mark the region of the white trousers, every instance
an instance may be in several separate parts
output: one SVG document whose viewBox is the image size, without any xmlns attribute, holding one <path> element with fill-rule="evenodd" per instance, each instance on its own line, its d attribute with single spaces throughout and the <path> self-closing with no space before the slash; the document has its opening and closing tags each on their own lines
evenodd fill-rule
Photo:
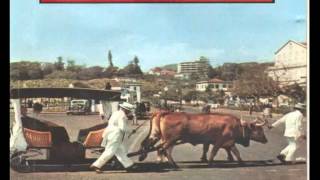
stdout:
<svg viewBox="0 0 320 180">
<path fill-rule="evenodd" d="M 280 154 L 285 155 L 285 160 L 288 161 L 295 161 L 295 153 L 298 147 L 298 145 L 297 140 L 293 137 L 287 137 L 288 144 L 280 153 Z"/>
<path fill-rule="evenodd" d="M 124 135 L 119 131 L 111 131 L 113 132 L 109 132 L 107 136 L 107 143 L 104 151 L 100 157 L 93 163 L 93 166 L 100 168 L 102 167 L 115 155 L 122 165 L 126 168 L 132 165 L 133 165 L 133 161 L 129 158 L 127 156 L 127 150 L 123 143 L 123 137 Z"/>
</svg>

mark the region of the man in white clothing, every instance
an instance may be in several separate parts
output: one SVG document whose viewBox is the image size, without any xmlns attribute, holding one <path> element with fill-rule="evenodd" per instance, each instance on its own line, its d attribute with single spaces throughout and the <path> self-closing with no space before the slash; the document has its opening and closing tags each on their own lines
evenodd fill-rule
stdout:
<svg viewBox="0 0 320 180">
<path fill-rule="evenodd" d="M 300 103 L 299 103 L 294 106 L 294 111 L 287 114 L 269 126 L 269 129 L 279 126 L 280 124 L 285 123 L 285 130 L 284 135 L 287 139 L 288 143 L 288 146 L 283 149 L 277 157 L 282 163 L 293 163 L 295 162 L 295 158 L 294 156 L 297 149 L 298 143 L 299 140 L 307 138 L 304 134 L 302 122 L 306 111 L 305 110 L 305 105 Z"/>
<path fill-rule="evenodd" d="M 105 146 L 105 149 L 101 156 L 89 167 L 94 170 L 98 173 L 102 173 L 101 168 L 115 155 L 122 165 L 129 171 L 135 171 L 136 167 L 131 159 L 127 157 L 127 150 L 123 143 L 123 140 L 126 132 L 128 131 L 127 126 L 128 115 L 130 114 L 133 109 L 133 105 L 125 102 L 119 105 L 120 109 L 112 114 L 109 120 L 108 125 L 104 132 L 102 136 L 103 140 L 101 146 Z"/>
</svg>

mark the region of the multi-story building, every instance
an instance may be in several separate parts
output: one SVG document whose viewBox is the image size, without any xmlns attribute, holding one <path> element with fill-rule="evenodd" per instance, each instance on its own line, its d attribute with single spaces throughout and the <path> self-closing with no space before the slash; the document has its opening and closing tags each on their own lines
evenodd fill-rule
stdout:
<svg viewBox="0 0 320 180">
<path fill-rule="evenodd" d="M 273 67 L 269 67 L 267 70 L 268 75 L 274 79 L 275 81 L 279 82 L 280 87 L 291 85 L 296 83 L 303 87 L 306 87 L 307 77 L 307 43 L 301 43 L 290 40 L 280 48 L 275 53 L 274 59 L 275 63 Z"/>
<path fill-rule="evenodd" d="M 183 77 L 188 78 L 191 76 L 189 75 L 195 74 L 201 77 L 207 77 L 207 73 L 209 69 L 209 62 L 205 60 L 199 60 L 195 61 L 183 62 L 178 64 L 177 73 L 176 77 Z"/>
</svg>

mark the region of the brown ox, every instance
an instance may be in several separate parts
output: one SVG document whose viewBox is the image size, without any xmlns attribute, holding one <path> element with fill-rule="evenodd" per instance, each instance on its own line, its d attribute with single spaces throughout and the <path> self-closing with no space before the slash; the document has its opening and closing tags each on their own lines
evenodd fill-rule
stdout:
<svg viewBox="0 0 320 180">
<path fill-rule="evenodd" d="M 216 154 L 221 147 L 232 151 L 240 162 L 242 161 L 239 152 L 235 146 L 235 142 L 244 146 L 248 146 L 251 139 L 263 143 L 267 142 L 262 126 L 266 123 L 259 124 L 255 121 L 250 123 L 241 123 L 240 119 L 232 115 L 216 113 L 206 114 L 196 114 L 178 113 L 160 113 L 151 119 L 149 134 L 141 144 L 141 150 L 145 151 L 152 148 L 160 139 L 161 141 L 160 146 L 171 164 L 175 167 L 178 167 L 173 160 L 171 153 L 174 145 L 182 143 L 191 143 L 192 145 L 203 144 L 207 145 L 211 144 L 215 145 L 213 146 L 209 160 L 209 164 L 211 164 Z M 145 153 L 140 155 L 139 159 L 140 161 L 145 159 L 148 153 Z"/>
<path fill-rule="evenodd" d="M 209 145 L 211 144 L 203 144 L 203 149 L 202 154 L 200 160 L 203 162 L 207 162 L 207 153 L 209 149 Z M 164 114 L 171 113 L 170 111 L 160 110 L 153 112 L 152 114 L 150 118 L 151 118 L 151 123 L 153 118 L 157 118 L 161 117 L 158 115 Z M 161 153 L 158 149 L 157 154 L 157 161 L 161 162 L 165 161 L 169 161 L 168 160 L 164 153 Z M 227 159 L 230 161 L 234 161 L 234 159 L 231 152 L 231 149 L 227 148 L 224 148 L 227 154 Z M 145 141 L 149 136 L 150 134 L 157 134 L 157 129 L 153 129 L 153 131 L 155 132 L 151 133 L 151 129 L 153 128 L 150 128 L 149 134 L 146 138 Z M 140 157 L 140 161 L 144 160 L 146 158 L 145 154 L 141 156 Z M 157 142 L 160 140 L 159 138 Z M 171 150 L 170 148 L 169 151 Z M 155 141 L 154 143 L 156 143 Z"/>
</svg>

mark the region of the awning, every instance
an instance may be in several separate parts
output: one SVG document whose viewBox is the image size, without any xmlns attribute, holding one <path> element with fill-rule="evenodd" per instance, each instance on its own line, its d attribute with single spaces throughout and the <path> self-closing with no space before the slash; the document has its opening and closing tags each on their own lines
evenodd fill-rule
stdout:
<svg viewBox="0 0 320 180">
<path fill-rule="evenodd" d="M 15 88 L 10 90 L 10 98 L 12 99 L 29 98 L 62 98 L 67 97 L 83 99 L 93 99 L 97 100 L 114 101 L 121 101 L 120 97 L 121 95 L 121 91 L 105 90 L 92 89 L 84 88 Z"/>
</svg>

